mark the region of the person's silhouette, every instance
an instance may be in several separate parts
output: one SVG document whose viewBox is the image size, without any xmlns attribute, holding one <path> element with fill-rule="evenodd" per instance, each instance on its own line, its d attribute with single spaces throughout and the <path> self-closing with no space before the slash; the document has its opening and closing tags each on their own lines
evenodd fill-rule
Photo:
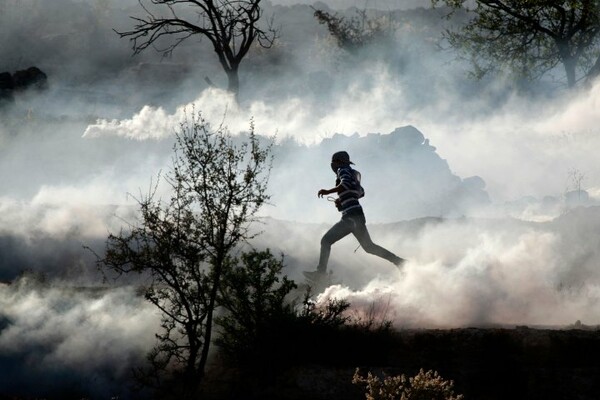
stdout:
<svg viewBox="0 0 600 400">
<path fill-rule="evenodd" d="M 364 197 L 364 190 L 360 183 L 361 174 L 352 168 L 350 158 L 346 151 L 340 151 L 333 154 L 330 168 L 336 173 L 336 186 L 330 189 L 322 189 L 318 191 L 318 198 L 327 195 L 337 193 L 338 197 L 335 201 L 338 210 L 342 213 L 341 220 L 331 227 L 321 239 L 321 247 L 319 261 L 316 271 L 305 271 L 304 275 L 309 280 L 315 282 L 322 280 L 326 277 L 327 267 L 331 249 L 331 245 L 351 233 L 356 237 L 360 244 L 367 253 L 376 255 L 389 261 L 398 267 L 402 266 L 405 260 L 373 242 L 366 227 L 366 220 L 358 198 Z"/>
</svg>

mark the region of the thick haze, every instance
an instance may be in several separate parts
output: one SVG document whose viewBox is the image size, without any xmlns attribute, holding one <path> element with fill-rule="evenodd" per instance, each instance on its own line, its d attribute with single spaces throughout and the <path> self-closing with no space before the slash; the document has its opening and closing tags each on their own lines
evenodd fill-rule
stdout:
<svg viewBox="0 0 600 400">
<path fill-rule="evenodd" d="M 316 23 L 308 2 L 272 1 L 265 10 L 281 27 L 281 40 L 272 50 L 253 49 L 241 67 L 241 103 L 237 106 L 226 92 L 206 86 L 204 76 L 224 87 L 226 80 L 207 41 L 191 38 L 167 58 L 151 50 L 132 58 L 130 44 L 112 31 L 131 28 L 130 15 L 140 15 L 136 0 L 1 0 L 0 7 L 0 73 L 37 66 L 49 75 L 48 91 L 16 94 L 14 105 L 0 109 L 0 282 L 0 319 L 0 365 L 11 365 L 13 375 L 0 379 L 0 394 L 22 393 L 31 375 L 43 382 L 30 395 L 49 393 L 54 381 L 103 399 L 116 394 L 129 371 L 152 345 L 158 315 L 135 293 L 135 281 L 122 282 L 118 290 L 103 281 L 85 244 L 102 253 L 105 236 L 135 218 L 135 196 L 147 190 L 160 172 L 169 169 L 174 133 L 187 112 L 200 111 L 213 124 L 224 122 L 234 134 L 247 131 L 252 119 L 259 135 L 277 135 L 276 157 L 271 177 L 272 205 L 263 209 L 264 233 L 253 245 L 284 252 L 289 276 L 301 281 L 301 271 L 315 268 L 321 235 L 340 217 L 332 204 L 315 196 L 319 189 L 333 187 L 334 177 L 328 166 L 331 152 L 346 148 L 362 174 L 367 196 L 362 200 L 373 240 L 410 261 L 403 272 L 357 248 L 352 236 L 334 245 L 330 264 L 335 284 L 322 295 L 349 298 L 355 313 L 367 312 L 376 303 L 397 327 L 452 327 L 495 324 L 569 325 L 579 319 L 586 324 L 598 324 L 600 238 L 600 166 L 596 149 L 600 148 L 600 81 L 585 90 L 569 92 L 553 79 L 520 88 L 498 76 L 477 83 L 466 76 L 466 65 L 453 61 L 454 53 L 438 49 L 444 13 L 414 6 L 428 6 L 428 1 L 323 2 L 345 13 L 343 6 L 377 7 L 397 23 L 396 40 L 351 57 L 335 47 L 325 27 Z M 578 176 L 585 192 L 576 193 Z"/>
</svg>

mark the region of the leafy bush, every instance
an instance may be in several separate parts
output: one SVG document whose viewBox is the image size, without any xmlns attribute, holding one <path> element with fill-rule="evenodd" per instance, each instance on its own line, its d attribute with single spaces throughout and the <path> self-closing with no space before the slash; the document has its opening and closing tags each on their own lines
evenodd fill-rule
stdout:
<svg viewBox="0 0 600 400">
<path fill-rule="evenodd" d="M 240 244 L 256 236 L 249 231 L 250 225 L 258 220 L 257 213 L 270 197 L 267 193 L 268 177 L 272 161 L 270 140 L 264 147 L 251 126 L 249 135 L 240 143 L 223 124 L 215 129 L 198 113 L 194 112 L 181 123 L 175 137 L 173 163 L 164 180 L 168 195 L 165 201 L 157 195 L 158 183 L 137 201 L 139 206 L 139 218 L 107 238 L 105 256 L 98 258 L 98 266 L 106 273 L 114 276 L 142 274 L 148 283 L 143 292 L 145 298 L 157 308 L 161 315 L 161 330 L 156 333 L 157 343 L 148 355 L 148 366 L 138 369 L 136 376 L 141 385 L 171 392 L 166 382 L 178 382 L 187 396 L 195 393 L 204 376 L 212 344 L 215 319 L 222 306 L 218 298 L 223 285 L 222 281 Z"/>
<path fill-rule="evenodd" d="M 253 251 L 243 254 L 239 260 L 233 259 L 224 271 L 218 302 L 223 312 L 217 319 L 219 330 L 216 342 L 223 356 L 238 367 L 250 367 L 254 371 L 258 365 L 263 369 L 273 367 L 277 369 L 310 357 L 313 351 L 328 337 L 336 336 L 349 319 L 345 314 L 350 305 L 347 301 L 331 299 L 323 304 L 315 304 L 308 289 L 301 302 L 290 301 L 287 295 L 298 286 L 281 273 L 284 267 L 283 258 L 277 259 L 268 250 L 262 251 Z"/>
<path fill-rule="evenodd" d="M 216 320 L 220 328 L 219 336 L 216 341 L 222 352 L 228 357 L 242 363 L 249 362 L 254 363 L 258 360 L 264 359 L 265 353 L 276 341 L 281 325 L 286 325 L 286 321 L 293 317 L 294 313 L 293 306 L 286 303 L 285 299 L 288 293 L 297 286 L 285 276 L 281 277 L 283 266 L 283 259 L 276 259 L 268 249 L 264 251 L 253 251 L 242 254 L 240 261 L 236 260 L 225 269 L 219 297 L 219 305 L 225 309 L 225 313 Z"/>
<path fill-rule="evenodd" d="M 362 377 L 359 373 L 359 369 L 357 367 L 352 382 L 357 385 L 364 385 L 367 391 L 365 395 L 367 400 L 463 400 L 463 395 L 454 395 L 453 386 L 453 381 L 444 380 L 437 372 L 432 370 L 425 372 L 422 368 L 415 377 L 408 378 L 404 375 L 394 376 L 385 376 L 382 382 L 379 377 L 373 375 L 369 371 L 366 377 Z"/>
</svg>

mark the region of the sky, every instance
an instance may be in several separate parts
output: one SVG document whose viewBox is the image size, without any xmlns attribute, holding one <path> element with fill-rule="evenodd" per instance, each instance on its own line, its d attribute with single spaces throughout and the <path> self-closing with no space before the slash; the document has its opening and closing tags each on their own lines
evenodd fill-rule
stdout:
<svg viewBox="0 0 600 400">
<path fill-rule="evenodd" d="M 0 1 L 0 71 L 12 72 L 35 65 L 48 74 L 48 90 L 17 94 L 15 104 L 0 111 L 0 311 L 0 365 L 11 365 L 15 373 L 0 382 L 6 393 L 24 391 L 30 374 L 40 377 L 40 391 L 50 391 L 56 378 L 77 391 L 81 381 L 90 383 L 97 398 L 114 395 L 129 372 L 151 346 L 160 321 L 154 309 L 135 293 L 136 279 L 105 283 L 96 268 L 94 255 L 83 246 L 102 253 L 106 236 L 136 218 L 136 200 L 170 167 L 174 134 L 188 113 L 198 111 L 212 124 L 225 123 L 234 135 L 248 130 L 252 120 L 259 135 L 275 135 L 282 155 L 271 175 L 272 204 L 260 211 L 267 224 L 254 245 L 284 252 L 289 277 L 301 280 L 301 271 L 316 267 L 320 237 L 339 217 L 335 209 L 315 193 L 334 184 L 329 165 L 331 146 L 347 144 L 368 194 L 363 201 L 372 240 L 409 260 L 403 272 L 363 251 L 352 237 L 334 244 L 330 265 L 334 282 L 319 298 L 340 297 L 350 300 L 356 315 L 368 314 L 374 305 L 399 328 L 505 325 L 567 326 L 579 320 L 588 325 L 600 324 L 596 311 L 600 297 L 600 277 L 598 273 L 600 174 L 598 162 L 600 82 L 568 92 L 558 77 L 537 82 L 525 90 L 501 75 L 474 82 L 467 76 L 468 65 L 456 59 L 452 51 L 438 49 L 445 21 L 440 13 L 414 8 L 429 2 L 379 1 L 343 2 L 349 6 L 380 8 L 385 15 L 398 8 L 396 38 L 382 47 L 368 49 L 353 58 L 337 48 L 324 27 L 316 22 L 307 2 L 273 1 L 265 10 L 281 24 L 281 39 L 272 50 L 253 49 L 242 66 L 240 104 L 222 89 L 206 87 L 205 76 L 222 87 L 226 81 L 207 41 L 191 39 L 167 58 L 152 50 L 133 57 L 130 44 L 112 31 L 130 28 L 129 16 L 140 12 L 136 2 L 55 0 Z M 391 132 L 410 132 L 422 133 L 423 144 L 388 146 Z M 465 189 L 469 182 L 482 182 L 475 192 L 486 195 L 489 202 L 460 202 L 456 191 Z M 577 188 L 578 177 L 590 200 L 570 204 L 564 194 Z M 89 361 L 85 355 L 102 354 Z"/>
</svg>

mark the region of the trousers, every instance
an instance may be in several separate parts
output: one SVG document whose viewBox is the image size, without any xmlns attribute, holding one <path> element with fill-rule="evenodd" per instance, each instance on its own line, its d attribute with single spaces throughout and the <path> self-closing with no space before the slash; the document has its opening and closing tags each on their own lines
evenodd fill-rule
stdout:
<svg viewBox="0 0 600 400">
<path fill-rule="evenodd" d="M 341 220 L 330 228 L 321 239 L 321 245 L 319 261 L 317 268 L 318 272 L 326 272 L 332 245 L 339 240 L 352 233 L 366 252 L 383 258 L 397 265 L 402 259 L 391 252 L 373 242 L 366 226 L 366 220 L 364 214 L 361 212 L 356 214 L 342 216 Z"/>
</svg>

